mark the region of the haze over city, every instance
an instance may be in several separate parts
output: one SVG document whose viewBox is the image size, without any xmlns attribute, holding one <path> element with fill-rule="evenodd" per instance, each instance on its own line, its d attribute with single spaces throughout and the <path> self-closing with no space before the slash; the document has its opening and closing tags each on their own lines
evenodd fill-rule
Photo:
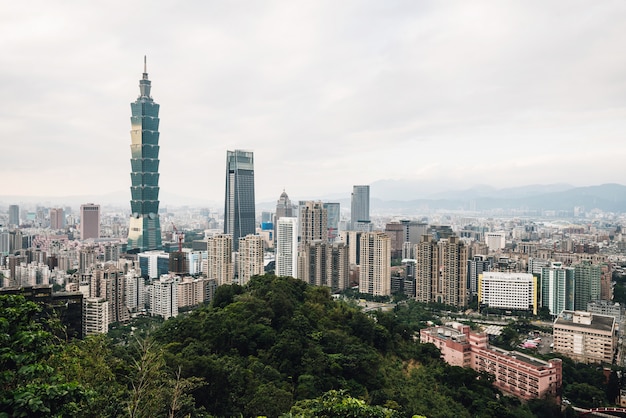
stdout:
<svg viewBox="0 0 626 418">
<path fill-rule="evenodd" d="M 333 193 L 348 196 L 351 186 L 389 179 L 423 183 L 433 190 L 469 187 L 480 183 L 498 187 L 565 182 L 577 186 L 621 182 L 626 175 L 624 138 L 626 134 L 626 57 L 621 52 L 626 34 L 626 4 L 618 1 L 592 2 L 379 2 L 191 2 L 183 4 L 114 1 L 103 4 L 5 2 L 0 20 L 2 51 L 0 58 L 0 130 L 3 136 L 0 175 L 4 180 L 1 194 L 17 196 L 86 195 L 127 192 L 129 184 L 129 103 L 135 100 L 146 54 L 154 99 L 161 104 L 161 191 L 220 203 L 223 197 L 226 149 L 249 149 L 255 152 L 257 200 L 275 200 L 284 188 L 292 195 L 310 198 Z"/>
</svg>

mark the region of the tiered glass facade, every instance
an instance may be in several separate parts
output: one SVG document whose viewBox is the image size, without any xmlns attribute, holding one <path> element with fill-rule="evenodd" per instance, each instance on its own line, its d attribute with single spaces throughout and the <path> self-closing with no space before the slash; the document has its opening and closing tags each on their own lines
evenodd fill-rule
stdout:
<svg viewBox="0 0 626 418">
<path fill-rule="evenodd" d="M 233 235 L 233 251 L 238 251 L 239 239 L 247 235 L 256 233 L 255 214 L 254 175 L 253 153 L 249 151 L 236 150 L 234 151 L 227 151 L 224 224 L 224 233 Z"/>
<path fill-rule="evenodd" d="M 131 103 L 131 202 L 131 213 L 128 240 L 128 252 L 137 252 L 162 249 L 161 232 L 159 213 L 159 188 L 158 184 L 159 176 L 159 130 L 159 105 L 153 101 L 150 95 L 151 83 L 148 77 L 144 59 L 144 73 L 139 85 L 140 89 L 140 95 L 135 102 Z"/>
</svg>

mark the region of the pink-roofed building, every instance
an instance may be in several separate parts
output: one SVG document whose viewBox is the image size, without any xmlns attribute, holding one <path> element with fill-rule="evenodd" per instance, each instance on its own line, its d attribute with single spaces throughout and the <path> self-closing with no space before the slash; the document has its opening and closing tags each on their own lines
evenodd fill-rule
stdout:
<svg viewBox="0 0 626 418">
<path fill-rule="evenodd" d="M 441 351 L 442 357 L 447 363 L 455 366 L 468 367 L 480 372 L 484 371 L 494 376 L 494 385 L 504 392 L 525 400 L 544 397 L 549 394 L 559 401 L 562 383 L 562 363 L 560 359 L 553 359 L 545 361 L 514 351 L 508 351 L 489 346 L 487 333 L 472 333 L 469 326 L 455 323 L 450 326 L 438 326 L 420 330 L 420 338 L 422 343 L 432 343 Z"/>
</svg>

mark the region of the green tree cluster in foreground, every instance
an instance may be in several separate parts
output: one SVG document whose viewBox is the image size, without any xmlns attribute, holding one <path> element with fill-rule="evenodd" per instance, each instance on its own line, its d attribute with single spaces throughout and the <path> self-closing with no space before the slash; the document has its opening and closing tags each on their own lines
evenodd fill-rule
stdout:
<svg viewBox="0 0 626 418">
<path fill-rule="evenodd" d="M 148 337 L 125 336 L 113 340 L 106 335 L 68 343 L 56 340 L 31 319 L 36 306 L 16 297 L 0 297 L 0 371 L 0 416 L 37 416 L 136 417 L 265 416 L 270 417 L 355 416 L 388 417 L 515 417 L 560 416 L 560 409 L 549 400 L 540 400 L 524 404 L 495 390 L 489 375 L 445 364 L 434 345 L 417 343 L 413 338 L 418 327 L 409 317 L 427 318 L 428 313 L 413 304 L 393 312 L 368 314 L 344 302 L 333 300 L 327 289 L 309 286 L 300 280 L 267 275 L 254 278 L 247 286 L 223 286 L 218 289 L 212 304 L 160 324 Z M 46 373 L 29 372 L 29 366 Z"/>
</svg>

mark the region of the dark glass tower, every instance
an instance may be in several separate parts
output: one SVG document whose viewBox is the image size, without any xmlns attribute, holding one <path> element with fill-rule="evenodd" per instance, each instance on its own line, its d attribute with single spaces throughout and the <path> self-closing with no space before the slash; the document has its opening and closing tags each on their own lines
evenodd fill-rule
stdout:
<svg viewBox="0 0 626 418">
<path fill-rule="evenodd" d="M 128 240 L 128 252 L 138 252 L 162 248 L 160 220 L 158 212 L 159 208 L 159 171 L 159 130 L 159 105 L 155 103 L 150 95 L 151 83 L 148 77 L 145 56 L 143 76 L 139 83 L 140 94 L 136 101 L 131 104 L 132 115 L 131 122 L 131 212 Z"/>
<path fill-rule="evenodd" d="M 225 201 L 224 224 L 224 233 L 233 235 L 233 251 L 238 251 L 239 238 L 256 232 L 255 221 L 254 169 L 253 164 L 253 153 L 249 151 L 236 150 L 234 151 L 227 151 L 226 174 Z"/>
</svg>

